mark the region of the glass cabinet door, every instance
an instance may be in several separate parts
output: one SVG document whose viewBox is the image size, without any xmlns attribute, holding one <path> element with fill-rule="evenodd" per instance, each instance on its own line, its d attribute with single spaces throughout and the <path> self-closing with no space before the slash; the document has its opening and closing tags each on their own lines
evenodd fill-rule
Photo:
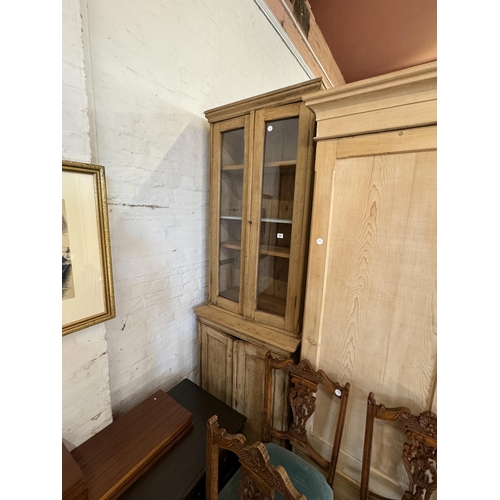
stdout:
<svg viewBox="0 0 500 500">
<path fill-rule="evenodd" d="M 298 116 L 296 117 L 265 121 L 262 172 L 262 182 L 260 206 L 259 254 L 258 259 L 256 310 L 265 312 L 281 317 L 285 317 L 290 268 L 290 248 L 292 239 L 292 224 L 294 204 L 299 120 Z"/>
<path fill-rule="evenodd" d="M 307 251 L 305 230 L 309 207 L 313 154 L 310 146 L 311 128 L 315 123 L 313 114 L 303 104 L 299 102 L 251 111 L 247 114 L 214 123 L 212 131 L 211 186 L 214 202 L 211 212 L 211 262 L 210 301 L 217 306 L 255 322 L 297 334 L 300 330 L 304 269 Z"/>
<path fill-rule="evenodd" d="M 242 277 L 242 246 L 243 236 L 242 232 L 244 209 L 244 195 L 245 149 L 245 126 L 229 130 L 221 130 L 220 135 L 220 155 L 219 160 L 220 164 L 219 177 L 220 181 L 219 204 L 219 244 L 218 267 L 218 286 L 217 295 L 237 304 L 240 300 L 240 292 Z"/>
</svg>

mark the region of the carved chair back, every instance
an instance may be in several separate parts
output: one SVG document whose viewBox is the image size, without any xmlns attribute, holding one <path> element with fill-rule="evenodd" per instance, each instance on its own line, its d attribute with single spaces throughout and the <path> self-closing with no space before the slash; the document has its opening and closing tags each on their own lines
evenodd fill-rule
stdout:
<svg viewBox="0 0 500 500">
<path fill-rule="evenodd" d="M 406 440 L 403 446 L 402 457 L 403 463 L 409 479 L 409 486 L 401 500 L 428 500 L 437 487 L 437 416 L 432 412 L 426 411 L 417 416 L 412 414 L 410 410 L 406 407 L 387 408 L 381 404 L 377 404 L 372 392 L 368 397 L 361 479 L 360 500 L 365 500 L 369 498 L 386 499 L 369 491 L 369 479 L 374 425 L 375 419 L 390 421 L 399 421 L 404 424 Z"/>
<path fill-rule="evenodd" d="M 268 453 L 265 447 L 261 442 L 245 445 L 246 438 L 241 434 L 232 435 L 227 433 L 225 429 L 219 427 L 216 414 L 207 421 L 207 443 L 206 447 L 207 457 L 206 484 L 206 500 L 218 500 L 218 482 L 219 448 L 230 450 L 237 455 L 241 464 L 240 470 L 242 475 L 238 494 L 240 500 L 270 500 L 274 498 L 276 492 L 279 491 L 285 500 L 308 500 L 305 496 L 300 494 L 293 485 L 285 469 L 281 466 L 273 466 L 270 461 Z"/>
<path fill-rule="evenodd" d="M 342 385 L 333 381 L 321 370 L 315 371 L 308 360 L 304 359 L 295 364 L 293 359 L 282 360 L 274 359 L 269 351 L 266 356 L 266 366 L 264 396 L 265 403 L 263 425 L 263 442 L 269 442 L 272 437 L 287 440 L 295 447 L 315 461 L 319 466 L 327 470 L 327 482 L 332 488 L 339 453 L 345 418 L 350 387 L 349 383 Z M 310 443 L 307 435 L 306 424 L 316 408 L 316 399 L 315 395 L 320 385 L 332 394 L 332 398 L 338 400 L 339 404 L 335 434 L 332 452 L 330 460 L 326 460 Z M 289 373 L 290 379 L 290 387 L 288 397 L 292 413 L 292 421 L 286 432 L 272 427 L 273 377 L 275 370 L 283 370 Z"/>
</svg>

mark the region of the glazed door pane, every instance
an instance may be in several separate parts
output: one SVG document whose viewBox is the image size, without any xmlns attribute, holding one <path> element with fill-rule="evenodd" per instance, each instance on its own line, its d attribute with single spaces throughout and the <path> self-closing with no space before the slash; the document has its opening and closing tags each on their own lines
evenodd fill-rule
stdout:
<svg viewBox="0 0 500 500">
<path fill-rule="evenodd" d="M 265 136 L 262 181 L 259 244 L 259 254 L 256 309 L 282 317 L 285 316 L 288 283 L 294 200 L 298 131 L 298 116 L 279 120 L 265 121 Z"/>
<path fill-rule="evenodd" d="M 242 269 L 241 260 L 242 230 L 243 200 L 244 186 L 243 182 L 244 170 L 245 145 L 244 128 L 221 132 L 220 184 L 219 259 L 219 286 L 218 295 L 235 302 L 239 302 L 239 295 Z"/>
</svg>

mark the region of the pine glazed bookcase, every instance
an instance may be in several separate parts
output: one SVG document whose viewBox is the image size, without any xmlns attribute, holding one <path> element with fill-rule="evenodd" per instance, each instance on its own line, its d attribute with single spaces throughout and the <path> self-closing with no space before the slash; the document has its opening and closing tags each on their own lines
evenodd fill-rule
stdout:
<svg viewBox="0 0 500 500">
<path fill-rule="evenodd" d="M 262 439 L 265 355 L 270 350 L 276 358 L 298 357 L 301 339 L 314 165 L 315 115 L 302 101 L 303 95 L 323 89 L 322 79 L 319 78 L 206 111 L 205 115 L 210 124 L 211 156 L 210 160 L 209 303 L 196 309 L 200 350 L 200 381 L 203 388 L 246 416 L 245 433 L 249 442 Z M 287 383 L 284 376 L 275 382 L 274 427 L 283 428 L 288 414 L 285 398 Z"/>
</svg>

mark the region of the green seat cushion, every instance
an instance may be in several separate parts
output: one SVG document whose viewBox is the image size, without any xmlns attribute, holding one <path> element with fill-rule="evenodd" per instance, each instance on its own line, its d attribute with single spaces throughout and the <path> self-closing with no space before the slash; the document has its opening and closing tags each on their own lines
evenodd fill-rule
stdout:
<svg viewBox="0 0 500 500">
<path fill-rule="evenodd" d="M 281 465 L 287 472 L 295 488 L 309 500 L 333 500 L 333 492 L 322 473 L 315 467 L 292 452 L 280 446 L 273 443 L 266 443 L 265 446 L 269 454 L 271 462 L 274 466 Z M 241 479 L 241 473 L 239 470 L 230 480 L 219 494 L 219 500 L 233 500 L 238 499 L 239 484 Z M 275 500 L 283 500 L 281 493 L 276 493 Z"/>
</svg>

